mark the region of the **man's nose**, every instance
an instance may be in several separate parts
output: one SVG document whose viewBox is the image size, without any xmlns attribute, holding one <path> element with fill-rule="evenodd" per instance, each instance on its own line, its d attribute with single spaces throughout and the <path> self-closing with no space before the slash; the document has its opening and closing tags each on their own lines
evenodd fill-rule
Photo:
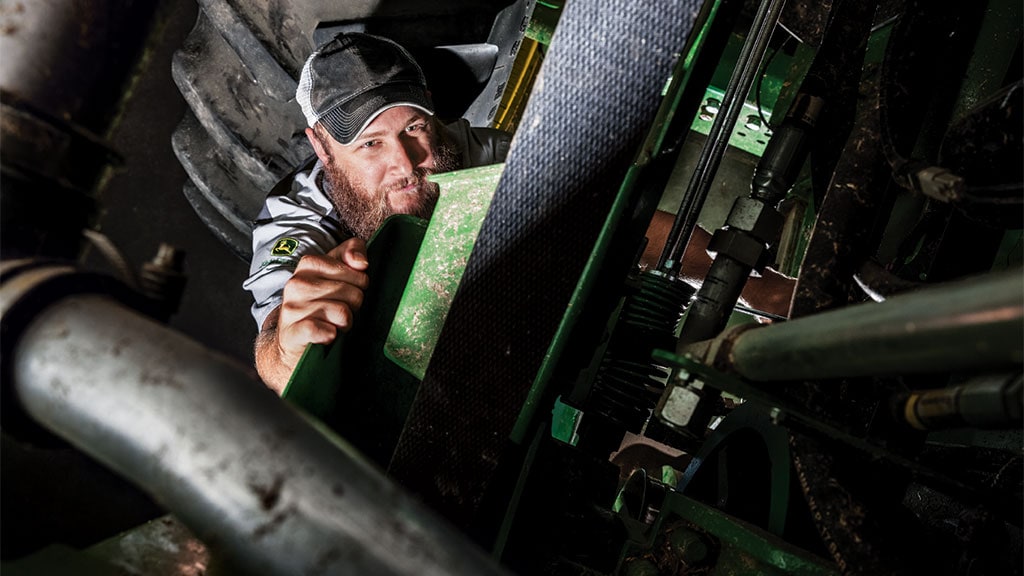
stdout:
<svg viewBox="0 0 1024 576">
<path fill-rule="evenodd" d="M 388 168 L 390 172 L 403 176 L 407 176 L 411 174 L 415 165 L 413 158 L 409 156 L 409 152 L 405 146 L 400 145 L 391 147 L 391 152 L 388 156 Z"/>
<path fill-rule="evenodd" d="M 404 161 L 408 163 L 408 166 L 412 169 L 424 166 L 429 163 L 430 153 L 429 147 L 425 143 L 418 139 L 412 138 L 403 138 L 401 142 L 402 155 L 404 156 Z"/>
</svg>

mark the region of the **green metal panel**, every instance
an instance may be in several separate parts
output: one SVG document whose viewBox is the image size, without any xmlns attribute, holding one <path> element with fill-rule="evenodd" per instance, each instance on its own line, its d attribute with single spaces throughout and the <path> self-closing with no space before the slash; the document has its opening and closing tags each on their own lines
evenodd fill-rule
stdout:
<svg viewBox="0 0 1024 576">
<path fill-rule="evenodd" d="M 331 345 L 309 344 L 282 397 L 315 417 L 379 465 L 387 466 L 419 385 L 419 380 L 386 358 L 383 347 L 427 225 L 426 221 L 412 216 L 398 215 L 389 218 L 368 243 L 369 272 L 374 288 L 366 292 L 363 304 L 350 331 L 339 335 Z"/>
<path fill-rule="evenodd" d="M 414 265 L 385 344 L 385 355 L 418 379 L 422 380 L 469 257 L 496 188 L 504 165 L 498 164 L 431 176 L 431 180 L 440 184 L 441 194 L 437 206 L 427 228 L 418 257 Z"/>
<path fill-rule="evenodd" d="M 670 492 L 665 499 L 660 519 L 651 530 L 652 537 L 647 547 L 627 549 L 620 574 L 691 573 L 707 574 L 711 576 L 736 576 L 754 574 L 765 575 L 835 576 L 839 573 L 835 566 L 752 525 L 737 520 L 710 507 L 675 492 Z M 652 573 L 643 569 L 653 566 L 663 569 Z"/>
</svg>

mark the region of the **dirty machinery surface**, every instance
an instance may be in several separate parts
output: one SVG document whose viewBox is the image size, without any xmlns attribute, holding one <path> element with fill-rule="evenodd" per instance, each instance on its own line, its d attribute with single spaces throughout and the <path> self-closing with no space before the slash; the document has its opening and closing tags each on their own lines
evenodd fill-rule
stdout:
<svg viewBox="0 0 1024 576">
<path fill-rule="evenodd" d="M 1021 230 L 1024 226 L 1024 72 L 1020 2 L 648 0 L 637 2 L 516 2 L 386 3 L 377 10 L 284 2 L 267 7 L 240 0 L 202 2 L 199 22 L 175 61 L 174 75 L 191 109 L 173 139 L 190 179 L 184 192 L 205 222 L 241 257 L 247 257 L 248 226 L 266 191 L 308 155 L 290 96 L 303 55 L 333 30 L 358 29 L 387 34 L 414 47 L 436 85 L 467 87 L 447 114 L 516 131 L 506 163 L 438 177 L 443 198 L 430 222 L 403 216 L 388 220 L 369 245 L 374 281 L 355 328 L 330 346 L 310 346 L 281 401 L 254 382 L 250 373 L 163 327 L 174 276 L 171 255 L 136 289 L 70 265 L 108 151 L 102 146 L 103 116 L 45 95 L 4 67 L 3 453 L 68 449 L 96 460 L 161 518 L 97 543 L 50 548 L 16 542 L 4 522 L 4 568 L 38 574 L 43 561 L 106 573 L 280 573 L 680 575 L 785 574 L 1013 575 L 1022 573 L 1024 296 Z M 80 199 L 81 216 L 57 222 L 36 218 L 39 189 Z M 695 279 L 687 247 L 709 230 L 708 263 Z M 38 460 L 26 457 L 4 466 L 4 480 L 25 478 Z M 29 162 L 58 140 L 73 162 Z M 784 295 L 782 310 L 750 290 L 760 284 Z M 668 214 L 669 224 L 656 236 L 652 222 Z M 115 101 L 117 94 L 99 94 L 95 106 Z"/>
</svg>

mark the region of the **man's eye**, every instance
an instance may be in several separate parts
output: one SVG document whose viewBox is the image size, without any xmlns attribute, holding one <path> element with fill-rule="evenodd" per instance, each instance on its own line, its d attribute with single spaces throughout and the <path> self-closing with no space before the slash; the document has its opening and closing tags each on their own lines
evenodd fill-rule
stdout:
<svg viewBox="0 0 1024 576">
<path fill-rule="evenodd" d="M 415 132 L 421 130 L 425 128 L 425 123 L 416 123 L 418 124 L 413 124 L 409 126 L 406 128 L 406 132 Z"/>
<path fill-rule="evenodd" d="M 363 142 L 360 146 L 363 148 L 370 148 L 375 147 L 380 144 L 380 141 L 376 140 L 368 140 L 370 141 Z"/>
</svg>

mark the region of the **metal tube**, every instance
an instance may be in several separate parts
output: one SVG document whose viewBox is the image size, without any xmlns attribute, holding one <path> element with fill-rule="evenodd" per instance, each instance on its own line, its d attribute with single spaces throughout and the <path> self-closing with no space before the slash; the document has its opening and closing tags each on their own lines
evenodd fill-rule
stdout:
<svg viewBox="0 0 1024 576">
<path fill-rule="evenodd" d="M 897 413 L 912 427 L 922 430 L 934 430 L 958 428 L 969 426 L 985 429 L 1007 429 L 1020 427 L 1022 418 L 1022 384 L 1024 377 L 1021 373 L 1011 374 L 1002 373 L 978 376 L 962 384 L 939 389 L 916 391 L 910 394 L 902 394 L 896 399 Z"/>
<path fill-rule="evenodd" d="M 738 57 L 739 66 L 733 71 L 723 97 L 722 108 L 715 118 L 679 209 L 658 264 L 658 269 L 668 268 L 678 273 L 679 262 L 691 235 L 724 153 L 728 145 L 730 132 L 738 117 L 754 79 L 758 73 L 772 34 L 784 4 L 784 0 L 763 0 L 759 7 L 750 30 Z"/>
<path fill-rule="evenodd" d="M 4 183 L 0 196 L 4 208 L 0 213 L 0 252 L 6 257 L 29 255 L 74 259 L 80 254 L 81 230 L 90 226 L 96 211 L 94 196 L 109 174 L 109 167 L 122 161 L 105 140 L 117 122 L 161 2 L 140 2 L 129 0 L 84 1 L 72 0 L 37 0 L 30 2 L 0 2 L 0 84 L 0 138 L 4 143 L 0 160 Z"/>
<path fill-rule="evenodd" d="M 134 72 L 157 15 L 160 2 L 135 2 L 131 0 L 106 0 L 102 2 L 85 2 L 69 0 L 37 0 L 5 5 L 0 17 L 4 32 L 0 37 L 0 50 L 4 55 L 0 69 L 0 86 L 7 99 L 31 104 L 32 108 L 51 118 L 69 122 L 103 138 L 116 116 L 128 82 Z M 54 153 L 65 151 L 54 146 Z M 5 135 L 10 127 L 4 124 Z"/>
<path fill-rule="evenodd" d="M 881 303 L 867 303 L 743 332 L 735 336 L 726 362 L 743 377 L 755 381 L 772 381 L 877 375 L 940 372 L 1020 366 L 1024 358 L 1024 287 L 1020 269 L 896 296 Z"/>
<path fill-rule="evenodd" d="M 402 491 L 340 440 L 330 437 L 262 385 L 251 371 L 101 295 L 70 296 L 41 311 L 24 329 L 11 357 L 15 391 L 26 411 L 45 426 L 149 492 L 205 542 L 245 572 L 264 574 L 502 574 L 502 570 L 464 537 Z"/>
<path fill-rule="evenodd" d="M 715 336 L 725 328 L 752 268 L 720 252 L 714 260 L 708 273 L 689 308 L 676 346 L 684 345 Z"/>
</svg>

